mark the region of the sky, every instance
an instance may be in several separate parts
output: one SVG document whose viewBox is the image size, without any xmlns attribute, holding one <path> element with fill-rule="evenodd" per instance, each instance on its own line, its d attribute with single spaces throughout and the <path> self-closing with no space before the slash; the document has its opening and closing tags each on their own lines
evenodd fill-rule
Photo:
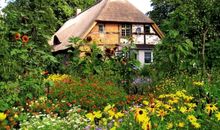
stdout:
<svg viewBox="0 0 220 130">
<path fill-rule="evenodd" d="M 0 0 L 0 9 L 5 6 L 6 6 L 5 0 Z"/>
<path fill-rule="evenodd" d="M 148 12 L 148 11 L 152 10 L 152 7 L 149 5 L 151 4 L 150 0 L 129 0 L 129 2 L 133 4 L 135 6 L 141 11 L 144 13 Z M 4 7 L 5 6 L 6 6 L 5 0 L 0 0 L 0 8 Z"/>
<path fill-rule="evenodd" d="M 147 12 L 152 10 L 151 4 L 151 0 L 129 0 L 129 2 L 133 4 L 135 6 L 141 11 L 144 13 L 148 13 Z"/>
</svg>

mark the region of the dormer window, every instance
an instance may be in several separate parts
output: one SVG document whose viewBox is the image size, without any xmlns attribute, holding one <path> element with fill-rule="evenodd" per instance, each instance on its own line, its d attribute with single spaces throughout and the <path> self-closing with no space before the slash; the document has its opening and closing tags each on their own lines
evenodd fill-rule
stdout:
<svg viewBox="0 0 220 130">
<path fill-rule="evenodd" d="M 99 33 L 104 33 L 105 32 L 105 28 L 104 24 L 100 24 L 98 25 L 99 27 Z"/>
<path fill-rule="evenodd" d="M 150 33 L 150 25 L 144 25 L 144 33 Z"/>
<path fill-rule="evenodd" d="M 121 27 L 121 36 L 123 37 L 127 37 L 131 36 L 131 25 L 129 24 L 122 24 Z"/>
<path fill-rule="evenodd" d="M 61 43 L 56 35 L 55 34 L 53 41 L 53 45 L 57 45 L 61 44 Z"/>
</svg>

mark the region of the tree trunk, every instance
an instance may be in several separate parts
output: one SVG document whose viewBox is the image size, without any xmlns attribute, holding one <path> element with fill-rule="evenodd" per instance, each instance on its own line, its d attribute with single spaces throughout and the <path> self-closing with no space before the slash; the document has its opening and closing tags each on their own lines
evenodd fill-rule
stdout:
<svg viewBox="0 0 220 130">
<path fill-rule="evenodd" d="M 206 67 L 205 54 L 205 47 L 206 41 L 206 37 L 208 30 L 207 28 L 203 33 L 202 36 L 202 63 L 203 71 L 202 69 L 203 78 L 205 76 L 206 72 Z"/>
</svg>

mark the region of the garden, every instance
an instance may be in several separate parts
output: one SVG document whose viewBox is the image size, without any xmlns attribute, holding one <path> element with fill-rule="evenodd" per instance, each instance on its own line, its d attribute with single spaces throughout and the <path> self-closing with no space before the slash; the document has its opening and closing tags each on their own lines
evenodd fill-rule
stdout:
<svg viewBox="0 0 220 130">
<path fill-rule="evenodd" d="M 220 2 L 214 1 L 203 0 L 199 2 L 191 1 L 185 2 L 181 0 L 174 1 L 170 0 L 165 0 L 162 5 L 156 0 L 152 0 L 152 4 L 154 8 L 149 14 L 160 26 L 165 35 L 160 44 L 156 45 L 154 49 L 154 62 L 148 65 L 141 65 L 135 58 L 135 51 L 131 51 L 131 48 L 136 45 L 130 37 L 128 44 L 122 48 L 122 52 L 115 56 L 108 47 L 103 51 L 93 42 L 74 37 L 68 38 L 74 48 L 63 53 L 59 54 L 52 53 L 48 41 L 53 34 L 74 12 L 73 8 L 79 6 L 86 9 L 96 1 L 90 0 L 85 0 L 82 3 L 76 0 L 70 1 L 52 0 L 16 0 L 11 2 L 2 10 L 3 14 L 0 14 L 0 88 L 0 130 L 33 130 L 37 129 L 42 130 L 164 130 L 168 129 L 175 130 L 192 130 L 196 129 L 207 130 L 219 130 L 220 126 L 220 58 L 220 54 L 218 50 L 220 47 L 219 17 L 220 11 L 218 7 Z M 86 45 L 90 51 L 86 52 L 82 58 L 80 48 Z M 160 13 L 166 14 L 167 16 L 160 17 Z"/>
</svg>

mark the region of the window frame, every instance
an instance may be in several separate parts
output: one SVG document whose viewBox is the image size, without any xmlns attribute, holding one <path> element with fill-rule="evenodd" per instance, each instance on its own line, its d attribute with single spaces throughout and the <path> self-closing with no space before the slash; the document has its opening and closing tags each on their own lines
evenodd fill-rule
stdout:
<svg viewBox="0 0 220 130">
<path fill-rule="evenodd" d="M 145 24 L 144 27 L 144 33 L 147 34 L 151 33 L 151 25 L 147 24 Z"/>
<path fill-rule="evenodd" d="M 121 37 L 128 37 L 132 36 L 132 25 L 130 24 L 121 24 Z"/>
<path fill-rule="evenodd" d="M 145 51 L 144 54 L 144 62 L 145 64 L 149 64 L 153 62 L 153 52 L 151 51 Z M 146 53 L 150 54 L 150 59 L 147 59 L 146 57 Z M 148 61 L 147 62 L 147 60 L 148 60 Z M 151 62 L 148 62 L 149 61 Z"/>
<path fill-rule="evenodd" d="M 101 34 L 105 33 L 105 24 L 101 23 L 99 23 L 98 26 L 99 33 L 103 33 Z"/>
</svg>

